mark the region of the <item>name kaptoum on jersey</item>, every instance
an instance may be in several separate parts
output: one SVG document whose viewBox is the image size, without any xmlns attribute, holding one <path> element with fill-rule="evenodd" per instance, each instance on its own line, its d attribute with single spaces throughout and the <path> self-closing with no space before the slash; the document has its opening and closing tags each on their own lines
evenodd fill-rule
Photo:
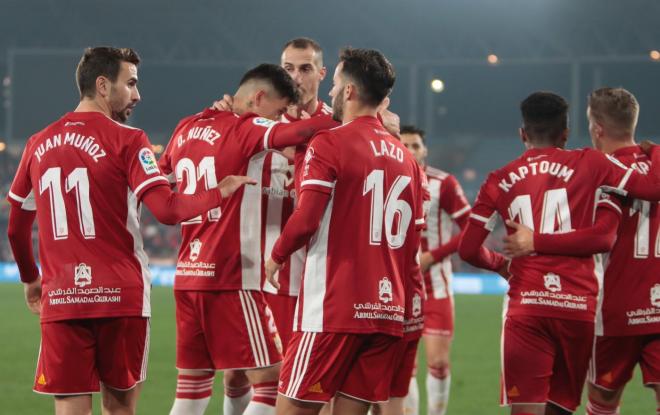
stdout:
<svg viewBox="0 0 660 415">
<path fill-rule="evenodd" d="M 518 167 L 517 172 L 512 171 L 508 173 L 509 177 L 509 181 L 502 179 L 498 185 L 501 189 L 507 192 L 512 188 L 514 184 L 525 179 L 528 175 L 535 176 L 539 174 L 548 174 L 568 182 L 574 174 L 574 170 L 557 162 L 542 161 L 540 162 L 534 162 Z"/>
<path fill-rule="evenodd" d="M 96 163 L 101 158 L 106 156 L 106 153 L 99 144 L 95 142 L 96 138 L 92 136 L 86 136 L 81 134 L 70 132 L 72 133 L 65 133 L 63 141 L 61 133 L 48 138 L 35 149 L 34 154 L 40 163 L 45 153 L 54 148 L 64 145 L 70 145 L 75 147 L 88 154 Z"/>
</svg>

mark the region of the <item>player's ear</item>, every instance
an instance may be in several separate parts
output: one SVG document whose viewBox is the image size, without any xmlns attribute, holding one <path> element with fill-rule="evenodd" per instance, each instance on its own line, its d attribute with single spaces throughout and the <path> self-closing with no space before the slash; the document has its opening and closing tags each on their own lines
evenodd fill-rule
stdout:
<svg viewBox="0 0 660 415">
<path fill-rule="evenodd" d="M 525 128 L 520 127 L 518 130 L 519 136 L 520 137 L 522 142 L 526 145 L 528 142 L 529 141 L 526 133 L 524 129 Z"/>
<path fill-rule="evenodd" d="M 255 92 L 255 93 L 252 100 L 254 104 L 254 107 L 259 107 L 261 106 L 266 95 L 266 91 L 260 89 Z"/>
<path fill-rule="evenodd" d="M 96 93 L 100 95 L 102 97 L 107 97 L 109 94 L 111 83 L 109 79 L 104 76 L 98 76 L 95 83 Z"/>
<path fill-rule="evenodd" d="M 321 81 L 324 80 L 327 74 L 327 69 L 326 67 L 322 67 L 319 71 Z"/>
<path fill-rule="evenodd" d="M 344 86 L 345 99 L 346 101 L 351 100 L 353 100 L 357 99 L 357 95 L 358 95 L 357 89 L 354 84 L 350 83 L 347 82 Z"/>
<path fill-rule="evenodd" d="M 568 140 L 570 131 L 567 127 L 561 134 L 559 141 L 561 148 L 564 148 Z"/>
</svg>

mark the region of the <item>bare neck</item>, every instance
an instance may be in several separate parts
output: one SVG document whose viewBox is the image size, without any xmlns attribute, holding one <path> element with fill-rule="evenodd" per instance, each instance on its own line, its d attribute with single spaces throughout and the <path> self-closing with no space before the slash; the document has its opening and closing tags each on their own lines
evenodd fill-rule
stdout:
<svg viewBox="0 0 660 415">
<path fill-rule="evenodd" d="M 611 154 L 623 148 L 630 147 L 636 145 L 634 137 L 632 135 L 620 138 L 605 137 L 602 141 L 600 150 L 607 154 Z"/>
<path fill-rule="evenodd" d="M 319 100 L 317 96 L 313 97 L 310 101 L 301 103 L 300 108 L 302 110 L 306 112 L 311 115 L 315 113 L 319 103 Z"/>
<path fill-rule="evenodd" d="M 343 120 L 341 121 L 345 124 L 354 120 L 359 117 L 366 116 L 377 117 L 377 108 L 358 105 L 352 106 L 354 105 L 347 104 L 344 109 Z"/>
<path fill-rule="evenodd" d="M 79 103 L 74 112 L 99 112 L 111 118 L 111 112 L 110 108 L 104 101 L 97 99 L 90 98 L 84 97 Z"/>
</svg>

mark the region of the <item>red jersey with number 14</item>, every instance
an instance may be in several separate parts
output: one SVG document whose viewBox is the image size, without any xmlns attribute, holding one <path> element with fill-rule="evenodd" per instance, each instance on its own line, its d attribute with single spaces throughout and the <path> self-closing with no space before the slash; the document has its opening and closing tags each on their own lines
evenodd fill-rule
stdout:
<svg viewBox="0 0 660 415">
<path fill-rule="evenodd" d="M 37 211 L 40 259 L 42 268 L 42 309 L 41 318 L 43 322 L 72 319 L 128 316 L 150 316 L 150 293 L 151 277 L 139 230 L 140 200 L 147 190 L 157 185 L 167 185 L 167 179 L 161 175 L 146 134 L 141 130 L 122 125 L 97 112 L 73 112 L 67 114 L 28 140 L 8 197 L 11 204 L 24 209 Z"/>
<path fill-rule="evenodd" d="M 613 336 L 638 335 L 660 333 L 660 203 L 628 198 L 605 197 L 600 200 L 598 205 L 610 208 L 618 212 L 621 217 L 617 233 L 617 240 L 607 259 L 604 280 L 601 314 L 597 320 L 597 334 Z M 637 145 L 618 150 L 611 155 L 619 161 L 644 175 L 648 174 L 651 168 L 651 161 Z"/>
<path fill-rule="evenodd" d="M 408 256 L 417 254 L 417 245 L 411 247 L 419 228 L 423 226 L 422 189 L 421 170 L 406 148 L 385 130 L 375 117 L 360 117 L 345 125 L 317 134 L 308 148 L 302 173 L 301 192 L 316 191 L 331 195 L 318 229 L 310 241 L 294 327 L 295 331 L 361 333 L 381 333 L 402 336 L 405 313 L 407 281 L 411 260 Z"/>
<path fill-rule="evenodd" d="M 592 226 L 596 199 L 596 189 L 602 185 L 625 193 L 631 171 L 620 163 L 593 149 L 567 150 L 557 148 L 529 149 L 520 157 L 502 168 L 491 173 L 481 188 L 470 217 L 471 223 L 492 230 L 497 215 L 523 224 L 540 233 L 561 233 Z M 515 258 L 511 261 L 508 297 L 508 315 L 530 315 L 589 321 L 594 321 L 598 286 L 593 257 L 554 256 L 540 254 Z"/>
</svg>

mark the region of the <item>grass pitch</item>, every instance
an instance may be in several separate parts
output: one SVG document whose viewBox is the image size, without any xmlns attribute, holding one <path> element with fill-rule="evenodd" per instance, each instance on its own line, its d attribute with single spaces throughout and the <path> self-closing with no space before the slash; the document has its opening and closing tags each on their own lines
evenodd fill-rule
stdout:
<svg viewBox="0 0 660 415">
<path fill-rule="evenodd" d="M 505 414 L 509 411 L 498 407 L 499 387 L 499 353 L 502 299 L 498 296 L 483 296 L 457 295 L 456 300 L 456 333 L 452 351 L 452 383 L 448 415 Z M 39 318 L 30 314 L 24 304 L 22 286 L 18 284 L 0 284 L 0 331 L 2 335 L 0 351 L 0 390 L 2 394 L 0 413 L 29 415 L 53 413 L 52 398 L 35 394 L 31 390 L 39 345 Z M 173 400 L 176 382 L 174 303 L 171 287 L 154 287 L 152 298 L 153 312 L 148 377 L 142 393 L 138 408 L 138 414 L 168 414 Z M 642 387 L 638 369 L 624 394 L 623 413 L 632 414 L 645 414 L 655 413 L 655 400 L 652 392 Z M 213 396 L 207 414 L 220 414 L 222 394 L 221 377 L 217 376 Z M 426 373 L 422 351 L 418 372 L 418 379 L 420 383 L 420 414 L 426 414 L 424 383 Z M 94 414 L 101 414 L 98 396 L 95 401 Z M 585 414 L 583 405 L 576 413 Z"/>
</svg>

